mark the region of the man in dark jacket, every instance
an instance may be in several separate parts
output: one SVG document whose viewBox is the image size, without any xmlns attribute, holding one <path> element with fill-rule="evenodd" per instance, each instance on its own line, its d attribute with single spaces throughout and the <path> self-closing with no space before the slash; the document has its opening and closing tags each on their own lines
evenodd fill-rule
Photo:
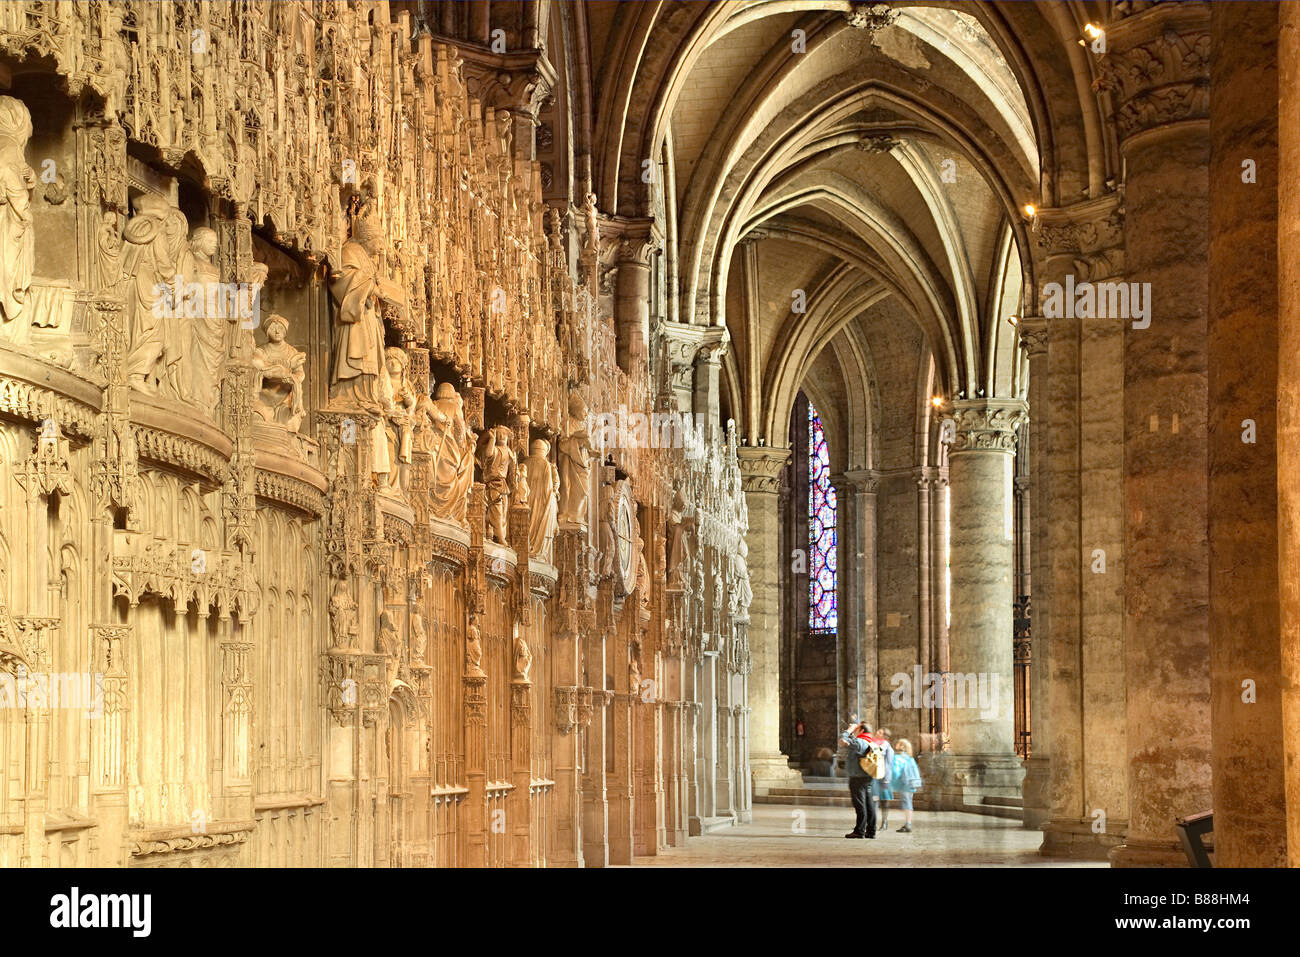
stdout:
<svg viewBox="0 0 1300 957">
<path fill-rule="evenodd" d="M 847 838 L 876 838 L 876 818 L 870 795 L 871 777 L 861 768 L 860 759 L 866 755 L 869 747 L 870 726 L 865 721 L 851 726 L 845 730 L 840 739 L 847 747 L 846 766 L 850 795 L 855 809 L 856 821 L 854 830 L 844 836 Z"/>
</svg>

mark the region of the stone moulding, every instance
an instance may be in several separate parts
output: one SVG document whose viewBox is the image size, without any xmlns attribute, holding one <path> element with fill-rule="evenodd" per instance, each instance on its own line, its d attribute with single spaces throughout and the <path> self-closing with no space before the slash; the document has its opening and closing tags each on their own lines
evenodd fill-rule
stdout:
<svg viewBox="0 0 1300 957">
<path fill-rule="evenodd" d="M 131 426 L 140 460 L 153 462 L 196 476 L 214 486 L 220 486 L 228 477 L 234 444 L 228 435 L 211 423 L 201 421 L 197 414 L 190 416 L 176 415 L 176 409 L 142 393 L 131 393 Z"/>
<path fill-rule="evenodd" d="M 36 423 L 53 418 L 65 436 L 77 436 L 84 439 L 93 438 L 96 420 L 102 406 L 102 392 L 99 387 L 74 374 L 0 346 L 0 414 Z"/>
<path fill-rule="evenodd" d="M 486 576 L 508 586 L 514 578 L 514 573 L 518 563 L 516 553 L 510 548 L 494 543 L 484 541 L 483 546 Z"/>
<path fill-rule="evenodd" d="M 240 821 L 223 824 L 209 824 L 203 833 L 194 834 L 190 826 L 139 831 L 131 835 L 132 856 L 138 858 L 192 851 L 207 851 L 236 847 L 245 843 L 256 826 L 256 821 Z"/>
<path fill-rule="evenodd" d="M 256 483 L 256 495 L 271 502 L 290 506 L 318 518 L 324 514 L 328 484 L 324 475 L 312 466 L 289 456 L 265 449 L 257 449 L 255 455 Z"/>
<path fill-rule="evenodd" d="M 553 565 L 536 559 L 529 559 L 529 588 L 532 593 L 543 598 L 550 598 L 554 593 L 558 578 L 558 571 Z"/>
<path fill-rule="evenodd" d="M 387 543 L 400 547 L 408 545 L 414 540 L 414 513 L 410 506 L 400 500 L 381 494 L 376 496 L 383 519 L 383 537 Z"/>
<path fill-rule="evenodd" d="M 458 567 L 463 567 L 468 559 L 470 539 L 468 531 L 459 526 L 432 516 L 429 521 L 431 558 Z"/>
</svg>

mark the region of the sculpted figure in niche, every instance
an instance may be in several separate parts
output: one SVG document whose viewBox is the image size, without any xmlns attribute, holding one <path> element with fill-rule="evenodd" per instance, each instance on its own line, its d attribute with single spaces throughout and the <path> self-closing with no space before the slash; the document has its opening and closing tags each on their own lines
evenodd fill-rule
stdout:
<svg viewBox="0 0 1300 957">
<path fill-rule="evenodd" d="M 570 396 L 569 413 L 572 424 L 570 434 L 559 442 L 559 450 L 561 485 L 561 498 L 559 508 L 559 521 L 564 523 L 585 524 L 592 451 L 588 433 L 586 404 L 578 394 Z"/>
<path fill-rule="evenodd" d="M 218 249 L 218 236 L 212 228 L 198 227 L 191 232 L 188 242 L 194 269 L 193 281 L 199 284 L 202 294 L 197 315 L 193 317 L 191 328 L 193 346 L 191 366 L 193 370 L 193 394 L 199 405 L 206 410 L 213 410 L 217 403 L 227 347 L 229 318 L 221 314 L 222 309 L 210 310 L 209 306 L 214 305 L 217 297 L 206 294 L 219 282 L 219 269 L 212 261 Z"/>
<path fill-rule="evenodd" d="M 96 238 L 96 287 L 103 290 L 115 290 L 122 277 L 122 241 L 117 212 L 105 209 L 102 214 Z"/>
<path fill-rule="evenodd" d="M 400 664 L 400 639 L 398 630 L 389 612 L 385 610 L 381 614 L 377 639 L 377 649 L 378 653 L 388 657 L 388 678 L 390 685 L 395 678 Z"/>
<path fill-rule="evenodd" d="M 467 677 L 478 678 L 485 678 L 487 674 L 481 669 L 482 655 L 482 643 L 476 615 L 471 614 L 467 628 L 466 637 L 466 650 L 465 671 Z"/>
<path fill-rule="evenodd" d="M 648 620 L 651 616 L 651 583 L 643 544 L 639 539 L 636 543 L 636 561 L 635 579 L 642 620 Z"/>
<path fill-rule="evenodd" d="M 474 440 L 465 418 L 462 399 L 450 382 L 444 382 L 437 385 L 430 410 L 431 430 L 429 442 L 433 463 L 434 478 L 431 491 L 431 509 L 436 518 L 464 525 L 469 491 L 473 480 Z"/>
<path fill-rule="evenodd" d="M 427 640 L 422 617 L 419 613 L 412 613 L 410 620 L 411 642 L 411 659 L 416 664 L 424 664 L 425 652 Z"/>
<path fill-rule="evenodd" d="M 617 562 L 617 537 L 614 487 L 613 483 L 603 483 L 600 490 L 599 533 L 598 541 L 601 554 L 601 575 L 606 576 L 614 574 Z"/>
<path fill-rule="evenodd" d="M 306 354 L 286 342 L 289 320 L 278 314 L 272 314 L 266 321 L 265 327 L 267 342 L 254 350 L 252 362 L 255 370 L 254 385 L 255 410 L 266 422 L 279 424 L 291 431 L 296 431 L 305 413 L 302 397 Z"/>
<path fill-rule="evenodd" d="M 356 632 L 356 604 L 350 593 L 346 580 L 340 579 L 336 583 L 329 602 L 331 625 L 331 647 L 337 649 L 351 648 Z"/>
<path fill-rule="evenodd" d="M 543 439 L 534 439 L 531 444 L 527 465 L 528 488 L 531 501 L 529 544 L 529 554 L 548 563 L 552 561 L 553 541 L 558 526 L 557 513 L 557 492 L 559 484 L 558 470 L 549 460 L 550 443 Z"/>
<path fill-rule="evenodd" d="M 136 212 L 123 231 L 125 271 L 132 281 L 126 294 L 130 340 L 126 373 L 132 386 L 145 392 L 189 402 L 191 393 L 181 365 L 190 348 L 189 322 L 180 303 L 183 285 L 195 272 L 194 259 L 188 248 L 188 223 L 183 213 L 160 196 L 150 193 L 138 197 L 133 205 Z"/>
<path fill-rule="evenodd" d="M 25 337 L 23 327 L 32 323 L 26 307 L 34 268 L 34 236 L 31 201 L 37 182 L 34 171 L 26 162 L 25 149 L 32 132 L 31 117 L 25 104 L 12 97 L 0 96 L 0 336 L 13 340 Z"/>
<path fill-rule="evenodd" d="M 516 633 L 514 640 L 514 682 L 529 683 L 530 679 L 529 675 L 533 656 L 526 640 L 520 635 Z"/>
<path fill-rule="evenodd" d="M 392 388 L 392 397 L 385 428 L 385 434 L 389 467 L 387 483 L 390 490 L 396 493 L 401 491 L 406 467 L 412 461 L 412 439 L 417 401 L 416 392 L 409 382 L 408 373 L 410 358 L 404 349 L 390 346 L 386 351 L 386 366 Z"/>
<path fill-rule="evenodd" d="M 331 395 L 341 406 L 379 413 L 387 410 L 392 391 L 385 362 L 384 326 L 379 310 L 381 286 L 375 262 L 381 250 L 381 238 L 374 220 L 362 219 L 356 224 L 355 236 L 342 247 L 339 276 L 329 287 L 336 309 L 331 379 Z"/>
<path fill-rule="evenodd" d="M 499 426 L 485 432 L 479 444 L 479 463 L 486 492 L 486 532 L 488 539 L 504 545 L 508 545 L 507 526 L 511 484 L 514 478 L 515 460 L 510 444 L 512 437 L 511 430 L 505 426 Z"/>
<path fill-rule="evenodd" d="M 687 506 L 683 491 L 679 488 L 675 493 L 673 502 L 669 511 L 668 520 L 667 561 L 666 575 L 668 588 L 681 588 L 684 552 L 684 537 L 683 522 Z"/>
</svg>

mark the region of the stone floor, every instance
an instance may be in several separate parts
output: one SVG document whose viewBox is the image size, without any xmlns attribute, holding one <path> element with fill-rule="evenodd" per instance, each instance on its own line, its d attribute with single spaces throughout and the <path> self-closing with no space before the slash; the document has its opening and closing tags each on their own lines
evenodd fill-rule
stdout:
<svg viewBox="0 0 1300 957">
<path fill-rule="evenodd" d="M 1045 867 L 1106 867 L 1104 863 L 1049 860 L 1037 855 L 1042 832 L 1024 830 L 1017 821 L 957 812 L 915 812 L 912 834 L 899 834 L 895 829 L 903 824 L 903 816 L 890 813 L 888 833 L 883 832 L 874 840 L 847 840 L 843 836 L 853 824 L 853 813 L 846 809 L 773 805 L 754 806 L 754 822 L 689 839 L 684 847 L 669 848 L 655 856 L 636 858 L 634 866 L 667 867 L 899 867 L 1028 866 Z"/>
</svg>

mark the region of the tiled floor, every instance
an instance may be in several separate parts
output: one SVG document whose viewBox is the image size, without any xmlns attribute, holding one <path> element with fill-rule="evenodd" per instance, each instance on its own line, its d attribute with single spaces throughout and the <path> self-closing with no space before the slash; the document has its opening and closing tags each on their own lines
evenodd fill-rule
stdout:
<svg viewBox="0 0 1300 957">
<path fill-rule="evenodd" d="M 1104 863 L 1064 861 L 1042 858 L 1037 854 L 1042 832 L 1024 830 L 1017 821 L 957 812 L 915 812 L 911 835 L 894 831 L 904 822 L 902 816 L 891 813 L 888 832 L 883 832 L 874 840 L 850 840 L 843 837 L 853 824 L 853 813 L 848 809 L 770 805 L 754 806 L 754 822 L 689 839 L 684 847 L 669 848 L 654 857 L 638 857 L 633 866 L 670 867 L 834 867 L 1089 866 L 1106 867 Z"/>
</svg>

